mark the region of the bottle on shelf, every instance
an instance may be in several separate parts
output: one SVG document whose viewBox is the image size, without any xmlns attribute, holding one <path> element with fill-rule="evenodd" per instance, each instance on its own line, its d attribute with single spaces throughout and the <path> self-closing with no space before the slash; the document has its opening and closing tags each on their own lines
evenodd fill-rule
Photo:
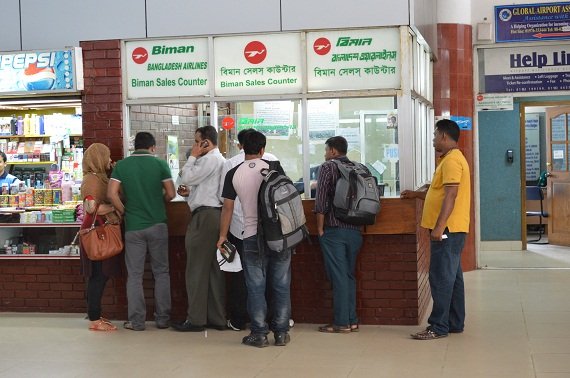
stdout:
<svg viewBox="0 0 570 378">
<path fill-rule="evenodd" d="M 44 117 L 45 116 L 41 115 L 38 118 L 38 124 L 39 130 L 38 134 L 40 135 L 44 135 L 45 134 L 45 130 Z"/>
<path fill-rule="evenodd" d="M 73 197 L 72 189 L 73 187 L 74 181 L 71 180 L 69 173 L 65 173 L 64 176 L 64 181 L 63 181 L 61 186 L 62 192 L 62 201 L 64 202 L 71 201 Z"/>
<path fill-rule="evenodd" d="M 30 121 L 29 134 L 32 135 L 38 135 L 37 128 L 37 115 L 33 113 L 31 115 Z"/>
<path fill-rule="evenodd" d="M 22 116 L 18 116 L 17 119 L 17 126 L 16 135 L 23 135 L 24 133 L 24 122 Z"/>
<path fill-rule="evenodd" d="M 22 133 L 26 136 L 31 134 L 30 125 L 30 116 L 29 114 L 25 114 L 23 122 L 24 126 L 24 133 Z"/>
<path fill-rule="evenodd" d="M 17 135 L 17 119 L 15 115 L 12 115 L 12 118 L 10 123 L 11 125 L 11 129 L 10 134 L 13 135 Z"/>
</svg>

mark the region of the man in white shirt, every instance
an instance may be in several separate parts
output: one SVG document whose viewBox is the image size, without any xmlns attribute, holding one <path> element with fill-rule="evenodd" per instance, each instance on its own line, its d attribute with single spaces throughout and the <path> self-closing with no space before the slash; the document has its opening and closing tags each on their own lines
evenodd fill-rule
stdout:
<svg viewBox="0 0 570 378">
<path fill-rule="evenodd" d="M 237 331 L 245 329 L 248 318 L 247 309 L 247 289 L 245 283 L 244 272 L 243 271 L 227 273 L 225 277 L 229 280 L 228 285 L 228 319 L 227 324 L 228 328 Z M 231 220 L 228 239 L 236 248 L 241 260 L 243 253 L 244 217 L 240 199 L 236 198 L 234 203 L 233 214 Z M 245 161 L 245 154 L 243 148 L 244 140 L 244 136 L 248 133 L 255 130 L 251 128 L 242 130 L 237 134 L 239 153 L 226 161 L 224 165 L 222 176 L 222 184 L 228 171 Z M 262 159 L 270 161 L 276 161 L 278 160 L 272 153 L 264 152 Z"/>
<path fill-rule="evenodd" d="M 187 257 L 185 277 L 188 300 L 188 310 L 186 320 L 180 323 L 173 323 L 172 327 L 178 331 L 187 332 L 202 332 L 206 326 L 221 330 L 226 329 L 225 306 L 225 278 L 223 273 L 220 269 L 216 257 L 216 244 L 219 231 L 221 209 L 222 203 L 219 196 L 219 189 L 222 171 L 225 161 L 217 146 L 217 130 L 212 126 L 205 126 L 197 129 L 195 133 L 195 141 L 189 157 L 180 174 L 181 184 L 178 189 L 178 194 L 187 198 L 192 215 L 185 239 Z"/>
</svg>

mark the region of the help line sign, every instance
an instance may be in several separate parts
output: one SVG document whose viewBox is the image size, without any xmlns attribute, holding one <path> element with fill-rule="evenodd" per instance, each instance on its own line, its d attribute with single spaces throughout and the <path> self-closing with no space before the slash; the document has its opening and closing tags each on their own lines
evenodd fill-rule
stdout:
<svg viewBox="0 0 570 378">
<path fill-rule="evenodd" d="M 541 68 L 547 66 L 563 66 L 570 65 L 570 54 L 565 51 L 555 51 L 550 54 L 540 54 L 534 51 L 531 55 L 521 54 L 510 54 L 510 66 L 513 68 L 534 67 Z"/>
</svg>

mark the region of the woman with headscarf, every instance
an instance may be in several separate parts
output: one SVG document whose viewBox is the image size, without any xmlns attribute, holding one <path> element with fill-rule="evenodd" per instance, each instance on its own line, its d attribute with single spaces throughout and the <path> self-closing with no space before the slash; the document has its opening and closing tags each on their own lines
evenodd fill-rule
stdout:
<svg viewBox="0 0 570 378">
<path fill-rule="evenodd" d="M 107 187 L 109 180 L 107 173 L 111 168 L 110 150 L 106 145 L 99 143 L 93 143 L 85 151 L 82 164 L 83 172 L 83 180 L 81 188 L 81 195 L 83 199 L 84 220 L 81 226 L 82 229 L 91 227 L 94 215 L 97 219 L 96 224 L 101 224 L 107 221 L 114 223 L 120 222 L 120 218 L 116 213 L 114 207 L 107 198 Z M 120 255 L 101 261 L 93 261 L 88 258 L 84 251 L 81 247 L 81 259 L 82 271 L 87 280 L 86 291 L 88 308 L 89 330 L 98 331 L 112 331 L 118 329 L 111 322 L 101 316 L 101 303 L 104 289 L 109 277 L 119 275 L 121 271 L 121 262 Z"/>
</svg>

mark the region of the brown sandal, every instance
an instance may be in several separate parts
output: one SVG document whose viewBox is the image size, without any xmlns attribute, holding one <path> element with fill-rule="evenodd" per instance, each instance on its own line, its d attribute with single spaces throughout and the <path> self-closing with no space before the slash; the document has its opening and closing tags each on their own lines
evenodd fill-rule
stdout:
<svg viewBox="0 0 570 378">
<path fill-rule="evenodd" d="M 330 333 L 350 333 L 351 331 L 351 327 L 349 326 L 339 326 L 331 324 L 327 324 L 318 328 L 319 332 Z"/>
<path fill-rule="evenodd" d="M 100 320 L 93 321 L 90 323 L 89 330 L 94 331 L 102 331 L 104 332 L 109 331 L 113 331 L 117 330 L 117 327 L 105 319 L 98 319 Z"/>
</svg>

